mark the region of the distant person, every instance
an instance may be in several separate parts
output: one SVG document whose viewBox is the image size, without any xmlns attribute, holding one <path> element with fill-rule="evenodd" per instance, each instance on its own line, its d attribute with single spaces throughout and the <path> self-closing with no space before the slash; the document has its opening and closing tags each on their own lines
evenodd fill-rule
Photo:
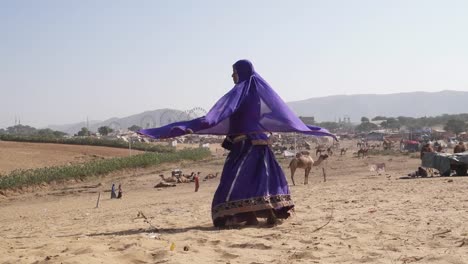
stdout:
<svg viewBox="0 0 468 264">
<path fill-rule="evenodd" d="M 436 152 L 443 153 L 444 152 L 443 149 L 442 145 L 440 143 L 436 148 Z"/>
<path fill-rule="evenodd" d="M 200 172 L 197 173 L 199 174 L 194 175 L 195 188 L 195 192 L 198 192 L 200 184 L 199 186 L 199 178 Z"/>
<path fill-rule="evenodd" d="M 115 199 L 117 197 L 115 191 L 115 184 L 112 184 L 111 191 L 111 199 Z"/>
<path fill-rule="evenodd" d="M 121 184 L 119 184 L 118 189 L 117 199 L 123 198 L 122 197 L 122 191 Z"/>
<path fill-rule="evenodd" d="M 452 152 L 457 153 L 461 153 L 466 151 L 466 148 L 463 142 L 461 141 L 454 147 L 454 151 Z"/>
</svg>

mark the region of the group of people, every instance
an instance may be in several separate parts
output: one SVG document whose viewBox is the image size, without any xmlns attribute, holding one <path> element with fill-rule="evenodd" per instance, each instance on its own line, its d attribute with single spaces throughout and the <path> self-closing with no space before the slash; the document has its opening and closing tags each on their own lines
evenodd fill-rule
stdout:
<svg viewBox="0 0 468 264">
<path fill-rule="evenodd" d="M 118 199 L 122 198 L 122 188 L 120 183 L 117 190 L 118 191 L 116 195 L 115 185 L 113 182 L 111 189 L 111 199 Z"/>
<path fill-rule="evenodd" d="M 187 121 L 181 121 L 157 128 L 143 129 L 138 133 L 157 139 L 176 137 L 187 134 L 226 135 L 222 147 L 229 151 L 221 176 L 220 182 L 213 199 L 211 213 L 214 226 L 222 227 L 240 224 L 255 225 L 259 223 L 257 218 L 266 218 L 268 224 L 275 224 L 277 219 L 284 219 L 289 217 L 295 205 L 291 196 L 287 180 L 270 147 L 270 141 L 268 135 L 274 132 L 297 132 L 317 136 L 325 136 L 336 137 L 323 128 L 304 124 L 289 108 L 286 104 L 263 78 L 255 71 L 251 62 L 247 60 L 239 60 L 233 66 L 232 76 L 235 86 L 217 102 L 205 116 Z"/>
</svg>

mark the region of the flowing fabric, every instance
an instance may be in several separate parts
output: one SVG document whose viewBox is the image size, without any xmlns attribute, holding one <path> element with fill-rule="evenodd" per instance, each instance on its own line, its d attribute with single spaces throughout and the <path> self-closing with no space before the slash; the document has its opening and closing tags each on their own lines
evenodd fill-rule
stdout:
<svg viewBox="0 0 468 264">
<path fill-rule="evenodd" d="M 298 132 L 318 136 L 327 136 L 337 138 L 325 129 L 315 126 L 306 125 L 294 114 L 286 104 L 260 75 L 254 71 L 252 64 L 246 60 L 242 60 L 233 65 L 239 78 L 237 84 L 215 104 L 205 116 L 188 121 L 177 122 L 157 128 L 139 130 L 139 133 L 155 138 L 167 138 L 185 135 L 189 133 L 200 134 L 225 135 L 227 136 L 222 146 L 230 151 L 226 160 L 218 187 L 214 196 L 212 204 L 212 219 L 215 226 L 223 226 L 228 222 L 244 222 L 247 216 L 264 217 L 288 218 L 294 206 L 290 193 L 285 175 L 270 148 L 266 132 Z"/>
<path fill-rule="evenodd" d="M 176 137 L 191 133 L 198 134 L 225 135 L 237 135 L 253 133 L 272 132 L 296 132 L 318 136 L 328 136 L 337 138 L 327 130 L 323 128 L 304 124 L 291 110 L 286 104 L 263 78 L 253 70 L 251 64 L 242 66 L 252 69 L 249 77 L 241 76 L 241 80 L 211 108 L 205 116 L 191 120 L 178 122 L 170 124 L 157 128 L 144 129 L 139 131 L 140 134 L 146 135 L 156 139 Z M 249 71 L 245 72 L 240 72 L 244 74 L 249 74 Z"/>
</svg>

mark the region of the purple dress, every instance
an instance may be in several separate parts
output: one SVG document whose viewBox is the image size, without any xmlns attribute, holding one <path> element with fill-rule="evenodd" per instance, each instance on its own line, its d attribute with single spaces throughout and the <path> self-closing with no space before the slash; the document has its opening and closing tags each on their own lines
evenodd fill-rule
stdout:
<svg viewBox="0 0 468 264">
<path fill-rule="evenodd" d="M 140 130 L 138 133 L 156 138 L 166 138 L 184 135 L 189 133 L 200 134 L 227 135 L 226 139 L 222 145 L 231 151 L 226 160 L 218 188 L 215 193 L 212 205 L 212 218 L 215 226 L 222 226 L 227 219 L 242 219 L 243 215 L 252 213 L 259 217 L 267 217 L 269 213 L 274 212 L 277 218 L 288 218 L 290 210 L 294 207 L 290 194 L 286 178 L 268 145 L 268 139 L 265 133 L 276 132 L 296 132 L 319 136 L 325 136 L 336 137 L 323 128 L 304 124 L 289 108 L 286 104 L 260 75 L 254 71 L 253 65 L 248 60 L 240 60 L 233 65 L 240 79 L 237 84 L 213 106 L 206 116 L 188 121 L 178 122 L 157 128 Z"/>
<path fill-rule="evenodd" d="M 212 205 L 212 218 L 215 226 L 223 226 L 228 218 L 235 219 L 242 219 L 242 217 L 232 217 L 254 212 L 257 217 L 268 217 L 272 209 L 278 218 L 286 218 L 290 215 L 289 212 L 294 206 L 285 176 L 273 153 L 268 145 L 268 137 L 264 134 L 251 134 L 247 135 L 227 138 L 228 143 L 231 150 L 226 160 L 221 177 L 220 183 L 215 193 Z"/>
</svg>

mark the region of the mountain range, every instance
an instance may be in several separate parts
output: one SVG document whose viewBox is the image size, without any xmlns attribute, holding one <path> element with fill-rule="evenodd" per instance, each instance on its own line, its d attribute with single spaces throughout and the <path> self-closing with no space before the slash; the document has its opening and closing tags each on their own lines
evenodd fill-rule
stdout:
<svg viewBox="0 0 468 264">
<path fill-rule="evenodd" d="M 341 95 L 313 98 L 297 101 L 287 103 L 296 114 L 300 116 L 313 116 L 317 122 L 344 120 L 344 118 L 349 118 L 352 123 L 359 123 L 362 116 L 370 118 L 377 116 L 397 117 L 400 116 L 412 117 L 435 116 L 445 114 L 453 114 L 468 113 L 468 92 L 446 90 L 439 92 L 417 92 L 386 94 L 373 94 Z M 141 113 L 121 118 L 114 117 L 103 121 L 97 121 L 83 122 L 65 125 L 48 126 L 52 129 L 65 132 L 72 135 L 80 131 L 82 127 L 87 127 L 92 131 L 97 131 L 98 127 L 103 126 L 109 126 L 114 129 L 126 129 L 132 125 L 136 125 L 144 128 L 161 126 L 172 122 L 191 119 L 200 116 L 204 114 L 203 109 L 197 108 L 190 111 L 183 111 L 172 109 L 160 109 Z"/>
</svg>

